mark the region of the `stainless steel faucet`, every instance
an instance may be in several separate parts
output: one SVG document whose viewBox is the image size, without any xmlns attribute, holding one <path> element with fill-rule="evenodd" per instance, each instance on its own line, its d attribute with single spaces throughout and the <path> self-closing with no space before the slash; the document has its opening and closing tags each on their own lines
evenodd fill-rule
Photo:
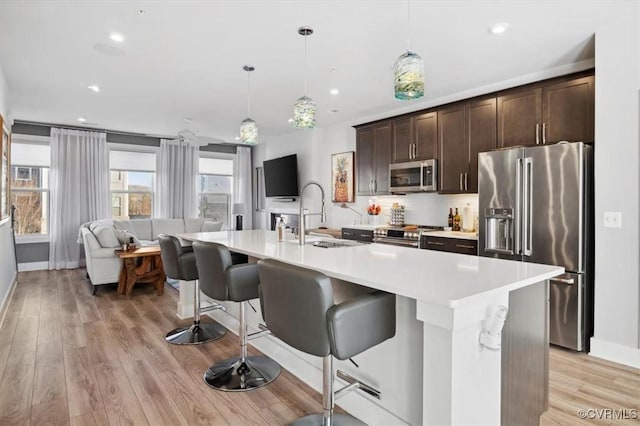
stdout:
<svg viewBox="0 0 640 426">
<path fill-rule="evenodd" d="M 300 193 L 300 204 L 299 227 L 299 244 L 304 246 L 305 242 L 306 222 L 306 216 L 317 215 L 321 215 L 321 222 L 326 222 L 325 196 L 324 191 L 322 187 L 319 183 L 311 181 L 305 184 Z M 320 189 L 322 197 L 322 205 L 320 213 L 308 213 L 307 209 L 304 209 L 303 204 L 303 197 L 305 189 L 310 185 L 316 185 Z"/>
</svg>

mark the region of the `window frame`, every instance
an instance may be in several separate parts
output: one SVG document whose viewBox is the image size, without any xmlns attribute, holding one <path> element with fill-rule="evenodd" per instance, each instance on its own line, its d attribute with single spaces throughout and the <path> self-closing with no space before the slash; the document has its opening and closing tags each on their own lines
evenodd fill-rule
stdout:
<svg viewBox="0 0 640 426">
<path fill-rule="evenodd" d="M 201 173 L 198 169 L 197 179 L 195 183 L 196 187 L 196 210 L 198 213 L 198 218 L 200 218 L 200 200 L 203 195 L 220 195 L 228 197 L 228 204 L 226 216 L 227 229 L 234 229 L 234 225 L 232 223 L 232 211 L 234 196 L 234 173 L 236 164 L 235 160 L 236 158 L 236 154 L 231 154 L 203 151 L 199 151 L 199 158 L 205 158 L 227 160 L 232 160 L 232 171 L 231 175 L 221 174 Z M 229 193 L 211 192 L 200 192 L 200 186 L 201 176 L 216 176 L 231 177 L 231 183 Z"/>
<path fill-rule="evenodd" d="M 117 168 L 112 168 L 110 161 L 109 164 L 109 202 L 111 217 L 114 220 L 113 211 L 113 194 L 151 194 L 151 211 L 150 218 L 154 217 L 156 211 L 158 174 L 157 169 L 157 163 L 159 152 L 159 147 L 130 144 L 108 143 L 109 159 L 111 156 L 111 151 L 120 151 L 144 153 L 155 154 L 154 170 L 128 170 Z M 130 172 L 153 173 L 152 186 L 152 190 L 148 191 L 134 190 L 136 191 L 118 190 L 113 190 L 111 187 L 111 172 Z M 121 203 L 120 209 L 123 208 Z"/>
<path fill-rule="evenodd" d="M 46 194 L 46 206 L 43 207 L 46 209 L 47 232 L 38 234 L 15 234 L 15 244 L 48 243 L 50 240 L 51 198 L 50 187 L 50 181 L 51 165 L 49 160 L 49 165 L 45 166 L 11 162 L 11 169 L 15 168 L 17 174 L 18 168 L 29 168 L 32 176 L 32 168 L 47 169 L 47 178 L 48 186 L 46 187 L 17 189 L 20 187 L 11 186 L 11 198 L 15 194 L 17 195 L 21 193 L 25 194 L 36 193 Z M 45 145 L 50 147 L 49 137 L 33 135 L 13 134 L 12 144 L 33 145 Z M 16 179 L 17 180 L 26 180 L 24 179 Z M 13 176 L 10 177 L 13 181 Z"/>
</svg>

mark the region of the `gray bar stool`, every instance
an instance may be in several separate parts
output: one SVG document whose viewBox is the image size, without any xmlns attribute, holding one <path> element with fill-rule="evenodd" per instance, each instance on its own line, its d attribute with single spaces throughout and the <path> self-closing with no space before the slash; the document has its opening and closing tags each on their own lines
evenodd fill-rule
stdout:
<svg viewBox="0 0 640 426">
<path fill-rule="evenodd" d="M 204 310 L 200 308 L 200 288 L 198 278 L 198 273 L 195 256 L 191 247 L 182 247 L 179 239 L 173 236 L 162 234 L 158 237 L 160 245 L 164 272 L 169 278 L 190 281 L 195 281 L 194 294 L 194 317 L 193 324 L 188 327 L 177 328 L 171 331 L 165 336 L 165 340 L 169 343 L 174 344 L 200 344 L 221 338 L 226 333 L 226 329 L 222 326 L 218 324 L 200 324 L 200 315 Z M 220 305 L 209 308 L 205 310 L 220 309 Z"/>
<path fill-rule="evenodd" d="M 209 368 L 204 374 L 204 380 L 209 386 L 219 390 L 228 391 L 246 391 L 258 388 L 267 384 L 274 380 L 280 374 L 280 367 L 276 362 L 265 356 L 247 356 L 247 341 L 270 333 L 265 329 L 251 335 L 247 335 L 246 310 L 247 300 L 259 298 L 258 289 L 259 281 L 257 264 L 243 264 L 233 265 L 231 253 L 226 246 L 215 243 L 194 242 L 193 247 L 197 264 L 202 292 L 209 297 L 218 301 L 229 301 L 240 302 L 239 327 L 239 333 L 241 356 L 219 362 Z"/>
<path fill-rule="evenodd" d="M 334 393 L 333 359 L 346 360 L 394 336 L 396 324 L 395 305 L 395 295 L 379 291 L 354 298 L 334 306 L 332 283 L 328 277 L 321 273 L 287 264 L 271 259 L 259 260 L 260 289 L 266 323 L 272 334 L 291 346 L 303 352 L 323 358 L 323 414 L 308 415 L 295 421 L 292 425 L 365 425 L 352 416 L 333 413 L 334 401 L 350 390 L 359 389 L 379 399 L 380 392 L 339 370 L 338 377 L 350 383 Z"/>
</svg>

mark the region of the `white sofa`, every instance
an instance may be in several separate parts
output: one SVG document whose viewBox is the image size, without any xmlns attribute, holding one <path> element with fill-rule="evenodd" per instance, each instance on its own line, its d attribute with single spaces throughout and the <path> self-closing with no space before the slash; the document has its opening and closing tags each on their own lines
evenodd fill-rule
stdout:
<svg viewBox="0 0 640 426">
<path fill-rule="evenodd" d="M 122 242 L 129 241 L 129 237 L 134 237 L 134 242 L 140 246 L 158 245 L 157 239 L 159 234 L 169 234 L 173 235 L 183 233 L 217 231 L 221 230 L 222 222 L 214 222 L 203 219 L 144 219 L 122 220 L 104 219 L 83 224 L 80 229 L 81 239 L 85 252 L 87 273 L 91 282 L 94 286 L 104 284 L 118 282 L 122 262 L 115 254 L 114 250 L 122 246 Z"/>
</svg>

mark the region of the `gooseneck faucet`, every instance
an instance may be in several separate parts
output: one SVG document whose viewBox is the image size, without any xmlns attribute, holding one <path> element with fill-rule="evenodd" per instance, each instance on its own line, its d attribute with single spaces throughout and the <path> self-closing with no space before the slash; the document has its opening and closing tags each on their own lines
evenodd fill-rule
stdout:
<svg viewBox="0 0 640 426">
<path fill-rule="evenodd" d="M 306 216 L 315 215 L 321 215 L 321 222 L 326 222 L 325 196 L 324 191 L 322 187 L 319 183 L 311 181 L 304 185 L 300 193 L 300 204 L 299 227 L 299 245 L 305 245 L 306 220 Z M 303 204 L 303 197 L 305 189 L 311 185 L 316 185 L 320 189 L 322 197 L 322 205 L 320 213 L 308 213 L 307 209 L 304 209 Z"/>
</svg>

